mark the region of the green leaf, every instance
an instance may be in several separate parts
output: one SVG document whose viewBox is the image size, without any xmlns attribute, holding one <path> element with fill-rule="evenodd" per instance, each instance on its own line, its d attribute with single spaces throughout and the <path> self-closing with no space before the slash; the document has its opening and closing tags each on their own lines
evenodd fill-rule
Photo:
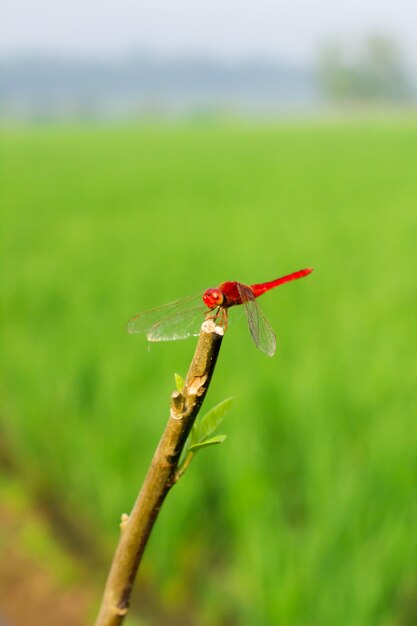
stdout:
<svg viewBox="0 0 417 626">
<path fill-rule="evenodd" d="M 226 435 L 218 435 L 211 438 L 192 445 L 189 448 L 189 452 L 193 452 L 194 453 L 205 447 L 223 443 L 223 442 L 226 438 Z"/>
<path fill-rule="evenodd" d="M 184 386 L 184 380 L 181 376 L 180 374 L 176 373 L 174 375 L 175 380 L 176 388 L 178 392 L 181 392 Z"/>
<path fill-rule="evenodd" d="M 233 401 L 233 398 L 228 398 L 219 403 L 204 415 L 195 425 L 195 432 L 193 436 L 194 441 L 203 442 L 220 424 Z"/>
<path fill-rule="evenodd" d="M 197 427 L 198 422 L 195 422 L 192 427 L 189 437 L 186 441 L 190 444 L 188 445 L 193 445 L 199 442 L 200 440 L 198 436 L 198 432 Z"/>
</svg>

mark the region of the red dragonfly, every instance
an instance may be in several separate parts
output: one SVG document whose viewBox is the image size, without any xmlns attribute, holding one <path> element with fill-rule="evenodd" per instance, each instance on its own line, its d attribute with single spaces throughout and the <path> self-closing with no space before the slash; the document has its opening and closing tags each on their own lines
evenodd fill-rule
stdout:
<svg viewBox="0 0 417 626">
<path fill-rule="evenodd" d="M 243 305 L 252 337 L 257 347 L 271 357 L 276 351 L 276 337 L 271 327 L 258 306 L 256 299 L 264 293 L 284 283 L 304 277 L 312 272 L 313 268 L 307 268 L 292 273 L 271 281 L 249 286 L 236 281 L 224 282 L 216 288 L 209 288 L 202 294 L 198 293 L 150 310 L 135 316 L 128 323 L 128 333 L 146 333 L 147 341 L 154 342 L 176 340 L 199 335 L 202 318 L 212 319 L 226 330 L 228 319 L 228 309 L 234 306 Z"/>
</svg>

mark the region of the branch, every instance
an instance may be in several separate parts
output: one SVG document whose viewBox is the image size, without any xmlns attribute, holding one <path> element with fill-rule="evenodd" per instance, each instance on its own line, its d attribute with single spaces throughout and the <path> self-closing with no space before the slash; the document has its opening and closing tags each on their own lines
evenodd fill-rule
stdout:
<svg viewBox="0 0 417 626">
<path fill-rule="evenodd" d="M 169 491 L 179 477 L 177 470 L 180 455 L 207 392 L 216 363 L 223 336 L 223 329 L 215 324 L 212 320 L 206 320 L 202 326 L 196 350 L 181 392 L 175 390 L 171 396 L 170 418 L 154 455 L 143 485 L 130 516 L 123 515 L 121 523 L 121 536 L 113 560 L 107 581 L 102 602 L 95 626 L 120 626 L 128 612 L 131 592 L 140 563 L 149 537 L 161 507 Z"/>
</svg>

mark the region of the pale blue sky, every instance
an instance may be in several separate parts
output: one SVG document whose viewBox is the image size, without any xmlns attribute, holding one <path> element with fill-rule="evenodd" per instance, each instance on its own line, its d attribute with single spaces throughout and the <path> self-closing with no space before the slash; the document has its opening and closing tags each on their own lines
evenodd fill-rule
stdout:
<svg viewBox="0 0 417 626">
<path fill-rule="evenodd" d="M 145 49 L 164 54 L 199 53 L 231 59 L 254 55 L 266 56 L 304 63 L 321 41 L 331 35 L 346 41 L 354 40 L 371 32 L 388 33 L 396 37 L 411 60 L 417 67 L 417 0 L 318 0 L 311 2 L 304 0 L 286 0 L 282 1 L 262 0 L 154 0 L 146 2 L 138 0 L 119 0 L 111 2 L 99 0 L 1 0 L 0 31 L 0 52 L 16 52 L 37 50 L 76 54 L 110 55 L 131 50 Z"/>
</svg>

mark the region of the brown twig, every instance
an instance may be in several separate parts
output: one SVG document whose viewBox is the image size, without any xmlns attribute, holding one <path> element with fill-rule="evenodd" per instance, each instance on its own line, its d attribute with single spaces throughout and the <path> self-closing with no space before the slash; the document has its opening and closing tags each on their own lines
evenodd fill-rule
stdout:
<svg viewBox="0 0 417 626">
<path fill-rule="evenodd" d="M 181 474 L 176 472 L 182 450 L 208 389 L 223 337 L 223 329 L 215 324 L 212 320 L 206 320 L 202 326 L 197 347 L 182 390 L 173 392 L 171 398 L 170 418 L 154 455 L 143 485 L 130 516 L 123 515 L 121 523 L 121 536 L 113 560 L 107 581 L 102 602 L 95 626 L 119 626 L 128 612 L 131 592 L 141 559 L 154 524 L 166 496 Z"/>
</svg>

